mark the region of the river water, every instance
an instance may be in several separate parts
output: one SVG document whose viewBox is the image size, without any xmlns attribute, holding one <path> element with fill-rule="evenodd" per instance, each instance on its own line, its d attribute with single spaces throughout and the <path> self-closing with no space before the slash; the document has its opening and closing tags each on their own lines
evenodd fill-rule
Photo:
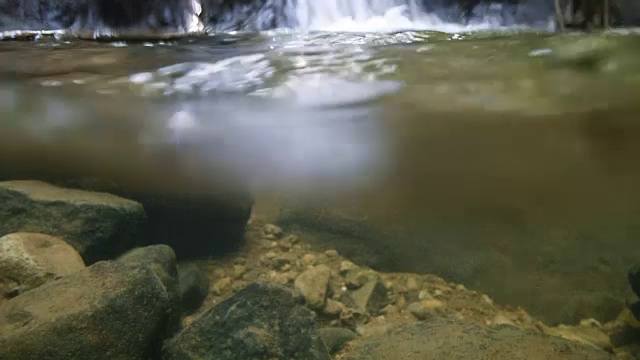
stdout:
<svg viewBox="0 0 640 360">
<path fill-rule="evenodd" d="M 299 27 L 257 32 L 220 32 L 161 41 L 86 41 L 45 32 L 32 41 L 0 41 L 0 112 L 2 119 L 0 162 L 6 168 L 57 173 L 94 173 L 138 186 L 180 191 L 204 191 L 231 184 L 248 184 L 256 195 L 256 213 L 300 232 L 319 248 L 335 248 L 349 257 L 384 271 L 406 271 L 436 274 L 490 294 L 500 303 L 520 305 L 548 322 L 573 322 L 585 317 L 612 318 L 630 295 L 625 270 L 640 257 L 635 249 L 640 231 L 639 151 L 640 35 L 632 29 L 590 34 L 553 35 L 544 21 L 533 28 L 483 18 L 465 25 L 447 23 L 425 13 L 420 19 L 384 2 L 361 10 L 338 9 L 302 1 L 307 8 L 296 8 Z M 189 177 L 197 186 L 167 179 Z M 47 161 L 37 156 L 47 150 Z"/>
</svg>

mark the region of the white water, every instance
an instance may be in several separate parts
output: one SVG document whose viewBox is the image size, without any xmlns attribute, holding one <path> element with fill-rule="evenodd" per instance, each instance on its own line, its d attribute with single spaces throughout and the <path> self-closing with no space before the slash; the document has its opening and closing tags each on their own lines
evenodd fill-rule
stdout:
<svg viewBox="0 0 640 360">
<path fill-rule="evenodd" d="M 298 28 L 302 30 L 315 31 L 361 32 L 388 32 L 408 30 L 431 30 L 454 33 L 459 32 L 507 28 L 513 28 L 515 24 L 505 25 L 500 11 L 502 5 L 495 4 L 488 7 L 489 12 L 475 17 L 466 25 L 444 21 L 435 14 L 426 11 L 418 0 L 295 0 L 288 3 L 289 11 L 295 18 Z"/>
</svg>

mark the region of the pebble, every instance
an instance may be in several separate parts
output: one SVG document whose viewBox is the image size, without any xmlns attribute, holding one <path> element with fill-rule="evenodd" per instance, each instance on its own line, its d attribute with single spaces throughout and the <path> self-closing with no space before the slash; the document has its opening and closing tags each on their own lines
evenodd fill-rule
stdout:
<svg viewBox="0 0 640 360">
<path fill-rule="evenodd" d="M 419 320 L 424 320 L 428 317 L 428 313 L 427 310 L 421 302 L 415 302 L 410 304 L 409 304 L 407 308 L 410 313 L 416 318 Z"/>
<path fill-rule="evenodd" d="M 353 263 L 349 261 L 343 261 L 340 263 L 340 267 L 339 270 L 341 274 L 343 274 L 349 271 L 358 269 L 359 267 Z"/>
<path fill-rule="evenodd" d="M 263 231 L 265 235 L 272 235 L 275 237 L 279 237 L 281 236 L 283 232 L 282 228 L 281 228 L 276 225 L 272 224 L 267 224 L 263 227 Z"/>
<path fill-rule="evenodd" d="M 303 264 L 309 266 L 314 265 L 316 261 L 316 258 L 314 254 L 308 253 L 302 257 Z"/>
<path fill-rule="evenodd" d="M 338 252 L 336 250 L 332 249 L 325 251 L 324 253 L 326 256 L 331 258 L 336 257 L 338 256 Z"/>
<path fill-rule="evenodd" d="M 338 301 L 331 299 L 327 299 L 323 312 L 328 315 L 340 315 L 345 308 L 345 305 Z"/>
<path fill-rule="evenodd" d="M 212 288 L 212 291 L 217 295 L 221 295 L 225 290 L 229 288 L 229 287 L 232 283 L 232 279 L 229 277 L 225 277 L 215 282 Z"/>
<path fill-rule="evenodd" d="M 234 265 L 233 268 L 233 274 L 235 278 L 240 278 L 245 274 L 247 270 L 246 266 L 242 265 Z"/>
<path fill-rule="evenodd" d="M 323 328 L 319 329 L 319 334 L 331 354 L 334 354 L 341 350 L 347 343 L 357 338 L 357 334 L 352 331 L 351 330 L 337 327 L 333 327 L 331 328 Z"/>
<path fill-rule="evenodd" d="M 281 240 L 284 242 L 290 243 L 292 245 L 298 244 L 299 242 L 299 237 L 295 235 L 289 235 L 285 237 Z"/>
<path fill-rule="evenodd" d="M 382 317 L 377 317 L 370 322 L 366 324 L 357 327 L 355 332 L 364 338 L 369 337 L 378 337 L 386 335 L 391 331 L 391 327 L 386 320 Z"/>
<path fill-rule="evenodd" d="M 399 312 L 399 308 L 397 306 L 390 304 L 386 306 L 381 310 L 381 313 L 386 315 L 389 314 L 394 314 Z"/>
<path fill-rule="evenodd" d="M 406 285 L 407 290 L 411 291 L 414 290 L 418 290 L 420 286 L 420 285 L 415 277 L 411 276 L 407 278 Z"/>
<path fill-rule="evenodd" d="M 434 299 L 430 299 L 428 300 L 424 300 L 412 303 L 407 307 L 410 313 L 420 320 L 426 320 L 429 316 L 431 314 L 436 310 L 444 307 L 444 303 L 438 300 Z"/>
<path fill-rule="evenodd" d="M 493 300 L 488 296 L 489 295 L 483 294 L 481 297 L 484 302 L 490 305 L 492 305 L 494 304 Z"/>
<path fill-rule="evenodd" d="M 387 290 L 381 282 L 374 280 L 368 282 L 359 289 L 351 293 L 351 296 L 357 308 L 365 312 L 374 313 L 378 312 L 388 304 L 388 299 Z"/>
<path fill-rule="evenodd" d="M 510 325 L 515 326 L 516 324 L 511 320 L 505 316 L 501 314 L 497 314 L 490 322 L 490 325 Z"/>
<path fill-rule="evenodd" d="M 418 298 L 421 300 L 432 299 L 432 297 L 430 293 L 426 290 L 421 290 L 418 295 Z"/>
<path fill-rule="evenodd" d="M 218 278 L 222 278 L 226 276 L 224 269 L 220 268 L 218 268 L 213 271 L 213 277 Z"/>
<path fill-rule="evenodd" d="M 315 310 L 320 310 L 324 308 L 329 282 L 331 275 L 331 271 L 329 267 L 325 265 L 319 265 L 319 266 L 308 269 L 297 277 L 294 282 L 294 288 L 303 296 L 308 307 Z"/>
</svg>

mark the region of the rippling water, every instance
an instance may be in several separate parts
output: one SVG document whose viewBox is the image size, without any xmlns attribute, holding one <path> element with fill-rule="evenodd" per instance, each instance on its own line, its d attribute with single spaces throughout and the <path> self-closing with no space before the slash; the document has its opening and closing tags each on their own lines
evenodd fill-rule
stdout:
<svg viewBox="0 0 640 360">
<path fill-rule="evenodd" d="M 0 42 L 0 127 L 0 168 L 29 172 L 96 173 L 138 186 L 183 191 L 202 191 L 228 183 L 247 183 L 259 194 L 257 210 L 323 239 L 317 245 L 335 247 L 343 253 L 384 270 L 433 272 L 488 292 L 502 302 L 522 305 L 549 321 L 573 321 L 583 316 L 612 317 L 627 295 L 624 270 L 634 260 L 635 241 L 640 232 L 640 204 L 638 156 L 639 36 L 632 30 L 586 35 L 556 35 L 528 30 L 470 32 L 456 29 L 360 32 L 344 18 L 331 28 L 314 31 L 283 29 L 261 32 L 230 32 L 158 42 L 127 41 L 91 42 L 44 34 L 35 42 Z M 393 19 L 393 7 L 371 22 Z M 40 151 L 48 151 L 48 160 L 43 164 Z M 310 216 L 323 208 L 327 217 Z M 177 176 L 184 182 L 163 181 Z"/>
</svg>

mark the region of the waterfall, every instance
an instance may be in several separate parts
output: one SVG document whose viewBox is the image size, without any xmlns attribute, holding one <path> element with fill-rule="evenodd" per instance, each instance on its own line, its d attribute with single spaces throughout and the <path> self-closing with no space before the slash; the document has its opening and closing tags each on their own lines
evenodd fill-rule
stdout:
<svg viewBox="0 0 640 360">
<path fill-rule="evenodd" d="M 298 28 L 312 30 L 329 30 L 346 31 L 353 30 L 357 31 L 364 30 L 368 31 L 409 29 L 419 27 L 425 27 L 417 24 L 420 22 L 431 21 L 442 22 L 434 17 L 428 18 L 428 14 L 424 10 L 421 4 L 416 0 L 352 0 L 348 1 L 340 0 L 299 0 L 288 3 L 293 7 L 293 12 Z"/>
<path fill-rule="evenodd" d="M 286 26 L 303 30 L 368 32 L 373 31 L 424 30 L 451 31 L 491 29 L 518 26 L 528 26 L 549 28 L 552 12 L 550 5 L 543 1 L 522 1 L 517 4 L 501 2 L 479 2 L 470 13 L 466 13 L 458 6 L 449 1 L 436 0 L 286 0 Z"/>
</svg>

